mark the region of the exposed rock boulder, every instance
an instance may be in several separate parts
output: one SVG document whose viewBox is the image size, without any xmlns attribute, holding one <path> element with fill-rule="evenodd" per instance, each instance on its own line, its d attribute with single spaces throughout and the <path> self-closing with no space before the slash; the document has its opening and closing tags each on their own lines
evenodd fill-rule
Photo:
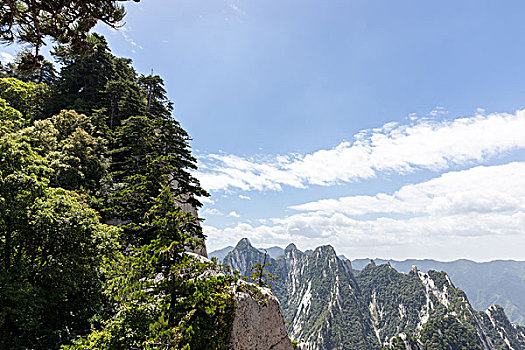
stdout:
<svg viewBox="0 0 525 350">
<path fill-rule="evenodd" d="M 287 333 L 284 322 L 283 316 L 279 302 L 270 289 L 258 287 L 247 283 L 241 283 L 235 292 L 236 304 L 237 305 L 231 333 L 229 347 L 233 350 L 294 350 Z"/>
<path fill-rule="evenodd" d="M 269 288 L 261 287 L 240 279 L 230 286 L 230 295 L 234 298 L 235 306 L 233 321 L 231 325 L 231 332 L 229 338 L 228 348 L 232 350 L 294 350 L 290 340 L 285 326 L 284 319 L 280 304 L 278 300 Z M 210 276 L 216 276 L 226 273 L 222 270 L 212 268 L 205 271 L 199 278 L 206 278 Z M 210 262 L 209 259 L 197 253 L 189 252 L 185 252 L 201 262 Z"/>
</svg>

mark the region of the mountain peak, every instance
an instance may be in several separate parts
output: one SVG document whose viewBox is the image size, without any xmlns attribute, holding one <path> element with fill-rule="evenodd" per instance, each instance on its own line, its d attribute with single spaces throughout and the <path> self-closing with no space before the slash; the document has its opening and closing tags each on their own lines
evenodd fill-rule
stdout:
<svg viewBox="0 0 525 350">
<path fill-rule="evenodd" d="M 285 253 L 287 253 L 291 251 L 296 251 L 297 249 L 296 245 L 294 243 L 290 243 L 285 249 Z"/>
<path fill-rule="evenodd" d="M 322 254 L 333 255 L 335 256 L 336 254 L 335 249 L 330 245 L 324 245 L 317 248 L 316 248 L 314 252 L 319 252 Z"/>
<path fill-rule="evenodd" d="M 235 249 L 252 248 L 253 248 L 250 241 L 249 242 L 248 238 L 242 238 L 237 244 L 235 248 Z"/>
</svg>

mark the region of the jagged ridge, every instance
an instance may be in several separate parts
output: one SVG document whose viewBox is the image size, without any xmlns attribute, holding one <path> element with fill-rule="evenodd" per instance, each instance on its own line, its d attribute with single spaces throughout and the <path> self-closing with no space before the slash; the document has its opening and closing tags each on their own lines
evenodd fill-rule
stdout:
<svg viewBox="0 0 525 350">
<path fill-rule="evenodd" d="M 492 306 L 484 313 L 473 309 L 464 292 L 454 286 L 445 272 L 429 271 L 425 273 L 415 268 L 407 274 L 398 272 L 388 264 L 381 265 L 369 264 L 361 271 L 354 274 L 350 261 L 340 259 L 331 246 L 321 246 L 308 255 L 297 249 L 292 243 L 285 250 L 285 255 L 277 259 L 267 258 L 273 264 L 266 269 L 280 277 L 271 283 L 274 291 L 281 304 L 291 338 L 300 341 L 301 349 L 374 349 L 385 348 L 440 349 L 444 343 L 437 344 L 436 339 L 459 344 L 465 344 L 472 349 L 525 349 L 525 329 L 510 323 L 501 307 Z M 251 274 L 250 267 L 263 260 L 264 253 L 253 247 L 247 239 L 243 239 L 223 260 L 246 277 Z"/>
</svg>

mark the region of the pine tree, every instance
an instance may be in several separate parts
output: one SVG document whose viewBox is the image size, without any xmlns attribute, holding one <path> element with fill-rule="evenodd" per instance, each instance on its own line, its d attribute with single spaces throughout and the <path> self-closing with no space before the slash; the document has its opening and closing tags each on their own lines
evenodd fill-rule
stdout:
<svg viewBox="0 0 525 350">
<path fill-rule="evenodd" d="M 13 43 L 28 44 L 32 50 L 26 51 L 17 64 L 22 69 L 27 70 L 39 68 L 44 60 L 40 50 L 46 44 L 44 39 L 49 38 L 58 43 L 69 45 L 73 51 L 83 54 L 90 53 L 95 44 L 89 34 L 90 30 L 100 21 L 117 29 L 125 14 L 124 6 L 119 3 L 127 0 L 116 1 L 110 0 L 72 0 L 66 1 L 44 0 L 37 1 L 31 0 L 10 0 L 0 2 L 0 41 L 9 44 Z"/>
<path fill-rule="evenodd" d="M 88 56 L 79 55 L 72 52 L 65 46 L 58 46 L 53 53 L 54 57 L 63 65 L 60 74 L 56 88 L 56 95 L 54 98 L 53 115 L 57 113 L 62 109 L 73 109 L 79 113 L 90 114 L 93 110 L 104 108 L 105 95 L 104 91 L 108 82 L 112 80 L 116 73 L 115 70 L 114 56 L 110 52 L 107 42 L 101 35 L 93 34 L 94 46 L 93 53 Z"/>
<path fill-rule="evenodd" d="M 172 192 L 177 199 L 177 205 L 181 206 L 186 204 L 194 208 L 202 206 L 195 196 L 208 195 L 200 186 L 198 180 L 192 176 L 189 170 L 196 168 L 195 160 L 191 155 L 188 143 L 188 137 L 184 130 L 174 120 L 156 119 L 145 116 L 128 118 L 119 129 L 116 136 L 116 143 L 119 147 L 113 151 L 113 159 L 112 168 L 115 181 L 121 188 L 115 193 L 113 215 L 126 223 L 139 223 L 143 221 L 146 213 L 153 203 L 152 199 L 156 197 L 163 188 L 159 179 L 165 179 L 168 183 Z M 128 226 L 134 233 L 128 238 L 136 243 L 135 239 L 148 241 L 152 238 L 142 227 Z"/>
</svg>

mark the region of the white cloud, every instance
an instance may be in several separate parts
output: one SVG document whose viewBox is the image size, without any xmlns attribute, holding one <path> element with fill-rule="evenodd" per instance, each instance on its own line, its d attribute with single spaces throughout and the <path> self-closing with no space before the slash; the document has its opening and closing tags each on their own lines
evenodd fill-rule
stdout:
<svg viewBox="0 0 525 350">
<path fill-rule="evenodd" d="M 240 13 L 241 11 L 239 7 L 235 2 L 231 1 L 230 2 L 229 0 L 228 5 L 230 8 L 231 9 L 235 12 Z"/>
<path fill-rule="evenodd" d="M 120 27 L 120 32 L 125 41 L 129 43 L 133 47 L 139 47 L 137 48 L 142 49 L 144 48 L 140 45 L 139 45 L 129 36 L 128 31 L 129 31 L 128 28 L 124 27 L 122 27 L 121 29 Z M 137 52 L 133 50 L 132 50 L 135 54 Z"/>
<path fill-rule="evenodd" d="M 243 195 L 239 195 L 239 198 L 242 199 L 246 200 L 250 200 L 252 199 L 248 196 Z"/>
<path fill-rule="evenodd" d="M 448 113 L 444 108 L 444 107 L 439 106 L 437 107 L 429 113 L 429 116 L 434 117 L 441 116 L 439 115 L 444 115 Z"/>
<path fill-rule="evenodd" d="M 211 205 L 215 204 L 215 201 L 208 197 L 199 197 L 197 198 L 201 203 L 206 204 L 211 204 Z"/>
<path fill-rule="evenodd" d="M 200 215 L 204 217 L 204 216 L 208 215 L 217 216 L 223 216 L 224 214 L 220 211 L 215 208 L 206 208 L 201 211 Z"/>
<path fill-rule="evenodd" d="M 321 150 L 305 155 L 292 154 L 261 158 L 244 158 L 233 155 L 215 154 L 199 157 L 203 167 L 196 174 L 205 188 L 212 191 L 236 188 L 246 191 L 253 190 L 269 190 L 280 191 L 284 185 L 303 189 L 309 185 L 321 185 L 325 186 L 375 177 L 378 173 L 391 172 L 402 174 L 413 172 L 420 169 L 443 170 L 455 165 L 475 164 L 484 161 L 493 156 L 516 149 L 525 148 L 525 138 L 522 133 L 525 128 L 525 109 L 512 114 L 477 115 L 472 117 L 438 121 L 426 119 L 414 119 L 408 126 L 390 122 L 379 128 L 362 131 L 355 135 L 353 143 L 345 141 L 331 149 Z"/>
<path fill-rule="evenodd" d="M 436 178 L 426 182 L 404 186 L 391 195 L 382 193 L 371 196 L 353 196 L 336 199 L 326 199 L 294 206 L 290 208 L 301 211 L 318 211 L 327 214 L 332 214 L 338 212 L 355 216 L 370 214 L 383 214 L 387 213 L 410 214 L 446 215 L 462 213 L 466 214 L 474 212 L 481 213 L 514 211 L 525 210 L 525 162 L 516 162 L 497 166 L 480 166 L 462 171 L 446 173 Z"/>
<path fill-rule="evenodd" d="M 389 252 L 381 256 L 392 258 L 427 258 L 450 259 L 464 258 L 485 259 L 505 258 L 524 259 L 523 249 L 515 250 L 525 242 L 525 212 L 517 212 L 512 214 L 492 213 L 475 213 L 435 217 L 431 216 L 415 217 L 406 219 L 380 218 L 369 220 L 356 220 L 339 213 L 327 216 L 320 213 L 299 214 L 280 219 L 274 219 L 272 224 L 258 226 L 245 223 L 240 223 L 233 227 L 219 228 L 211 226 L 204 226 L 204 232 L 208 237 L 209 245 L 218 248 L 233 244 L 243 237 L 248 237 L 255 245 L 286 245 L 293 242 L 297 244 L 303 249 L 311 249 L 323 244 L 331 244 L 341 253 L 351 257 L 377 256 L 378 252 Z M 506 243 L 499 250 L 493 249 L 487 242 Z M 480 246 L 489 246 L 481 252 Z"/>
<path fill-rule="evenodd" d="M 210 226 L 203 227 L 211 246 L 220 247 L 234 243 L 243 237 L 249 237 L 254 244 L 261 246 L 272 244 L 284 245 L 294 242 L 306 250 L 324 244 L 331 244 L 340 252 L 350 257 L 379 256 L 394 258 L 419 257 L 424 258 L 453 259 L 463 257 L 481 260 L 500 258 L 525 259 L 525 254 L 521 248 L 525 240 L 525 162 L 516 162 L 504 165 L 487 167 L 479 166 L 468 170 L 447 173 L 429 181 L 418 184 L 403 186 L 393 194 L 378 194 L 374 196 L 356 196 L 312 202 L 292 207 L 303 212 L 281 218 L 269 219 L 259 224 L 240 223 L 232 227 L 221 228 Z"/>
<path fill-rule="evenodd" d="M 274 220 L 273 224 L 256 226 L 246 223 L 240 223 L 233 227 L 219 228 L 211 226 L 203 226 L 210 245 L 219 248 L 232 244 L 247 236 L 255 245 L 286 245 L 292 242 L 300 245 L 302 249 L 311 249 L 323 244 L 331 244 L 341 253 L 354 257 L 375 256 L 381 251 L 390 253 L 381 256 L 392 258 L 427 258 L 450 259 L 464 258 L 485 259 L 505 258 L 524 259 L 523 251 L 511 252 L 514 248 L 522 246 L 525 239 L 525 213 L 519 212 L 512 214 L 467 214 L 437 217 L 428 216 L 405 219 L 381 218 L 359 221 L 338 213 L 327 217 L 318 213 L 294 215 L 283 219 Z M 494 249 L 486 242 L 508 243 L 498 250 Z M 484 251 L 478 250 L 480 246 L 489 246 Z M 446 251 L 437 256 L 440 249 Z"/>
<path fill-rule="evenodd" d="M 15 59 L 16 58 L 12 55 L 6 52 L 0 52 L 1 60 L 5 64 L 13 62 Z"/>
<path fill-rule="evenodd" d="M 237 188 L 248 191 L 253 189 L 260 190 L 268 189 L 278 191 L 282 189 L 281 184 L 297 187 L 304 187 L 299 178 L 285 169 L 281 169 L 285 164 L 289 163 L 289 158 L 272 160 L 264 159 L 252 159 L 248 160 L 234 155 L 226 155 L 212 154 L 207 156 L 203 160 L 201 157 L 202 170 L 196 173 L 203 187 L 209 190 L 225 189 L 230 187 Z"/>
<path fill-rule="evenodd" d="M 232 211 L 228 214 L 228 218 L 229 217 L 239 218 L 240 216 L 237 212 L 233 211 Z"/>
<path fill-rule="evenodd" d="M 227 3 L 227 5 L 230 10 L 230 15 L 236 17 L 240 15 L 244 15 L 245 14 L 243 10 L 241 9 L 240 5 L 241 5 L 239 0 L 228 0 Z"/>
</svg>

